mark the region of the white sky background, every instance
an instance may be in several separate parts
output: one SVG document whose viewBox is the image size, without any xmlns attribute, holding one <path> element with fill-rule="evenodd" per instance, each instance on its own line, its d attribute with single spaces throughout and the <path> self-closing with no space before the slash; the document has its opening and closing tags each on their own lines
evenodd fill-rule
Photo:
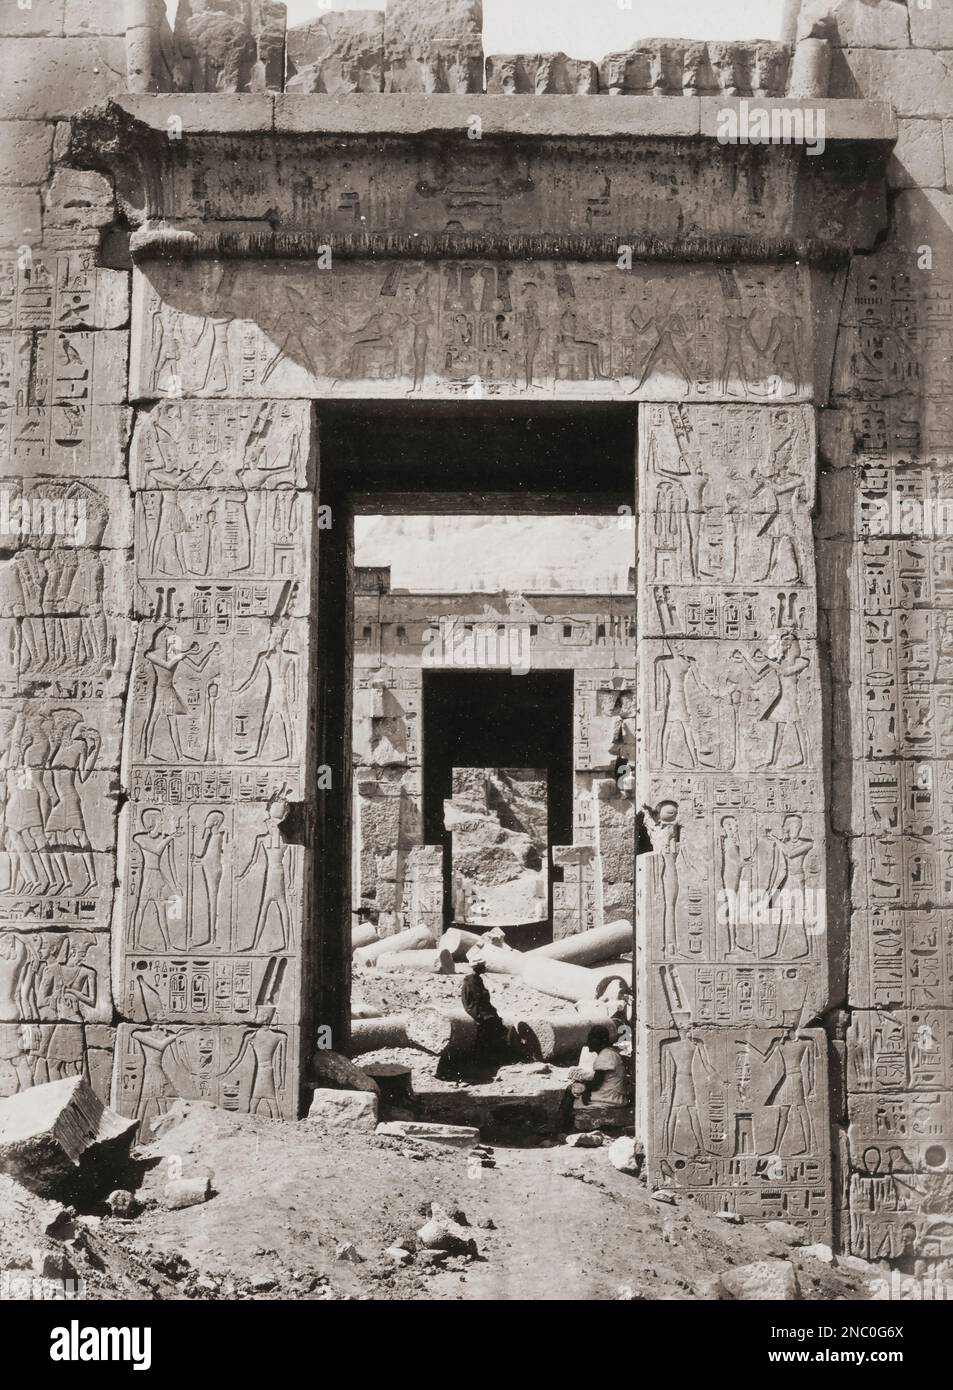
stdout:
<svg viewBox="0 0 953 1390">
<path fill-rule="evenodd" d="M 487 54 L 513 52 L 564 51 L 571 57 L 597 60 L 610 52 L 623 50 L 638 39 L 649 37 L 688 37 L 700 39 L 771 39 L 779 37 L 783 0 L 631 0 L 631 9 L 622 9 L 618 0 L 484 0 L 484 49 Z M 317 0 L 287 0 L 289 24 L 298 24 L 321 13 Z M 383 0 L 334 0 L 333 9 L 386 8 Z M 166 0 L 171 11 L 177 0 Z"/>
<path fill-rule="evenodd" d="M 355 563 L 360 566 L 391 566 L 391 586 L 418 592 L 453 592 L 509 590 L 536 591 L 560 590 L 596 593 L 626 593 L 629 567 L 635 563 L 635 535 L 630 517 L 626 528 L 614 517 L 562 516 L 385 516 L 358 516 L 355 520 Z"/>
</svg>

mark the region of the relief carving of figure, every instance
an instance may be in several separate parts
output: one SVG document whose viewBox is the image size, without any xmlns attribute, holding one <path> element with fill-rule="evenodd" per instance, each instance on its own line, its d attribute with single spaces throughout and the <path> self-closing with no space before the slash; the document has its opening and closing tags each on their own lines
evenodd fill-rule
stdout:
<svg viewBox="0 0 953 1390">
<path fill-rule="evenodd" d="M 697 1039 L 691 1020 L 680 1014 L 675 1020 L 679 1038 L 663 1042 L 661 1049 L 661 1099 L 665 1112 L 665 1152 L 693 1158 L 708 1151 L 701 1125 L 696 1068 L 700 1067 L 704 1076 L 716 1084 L 724 1083 L 711 1061 L 704 1043 Z"/>
</svg>

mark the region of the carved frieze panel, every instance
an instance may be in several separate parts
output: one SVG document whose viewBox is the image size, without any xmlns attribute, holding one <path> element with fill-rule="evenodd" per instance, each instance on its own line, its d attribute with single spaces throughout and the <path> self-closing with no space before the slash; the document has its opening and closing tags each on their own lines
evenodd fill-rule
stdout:
<svg viewBox="0 0 953 1390">
<path fill-rule="evenodd" d="M 108 1104 L 110 1100 L 116 1030 L 104 1024 L 87 1024 L 63 1021 L 54 1023 L 20 1022 L 0 1022 L 0 1097 L 12 1096 L 37 1085 L 78 1075 L 85 1076 L 100 1099 Z"/>
<path fill-rule="evenodd" d="M 857 1009 L 898 1009 L 917 1011 L 948 1007 L 949 982 L 953 977 L 953 910 L 905 910 L 884 908 L 855 913 L 852 923 L 850 966 L 850 1001 Z"/>
<path fill-rule="evenodd" d="M 163 401 L 138 413 L 132 443 L 130 466 L 132 486 L 139 489 L 206 488 L 236 488 L 250 492 L 303 488 L 313 481 L 316 447 L 311 405 L 308 401 L 198 400 L 172 400 Z"/>
<path fill-rule="evenodd" d="M 31 250 L 28 256 L 0 256 L 0 330 L 21 329 L 34 331 L 112 329 L 125 327 L 129 314 L 130 280 L 128 272 L 95 265 L 96 255 L 91 251 L 72 251 L 55 254 Z"/>
<path fill-rule="evenodd" d="M 634 765 L 636 733 L 636 674 L 634 669 L 607 668 L 599 672 L 584 668 L 574 671 L 574 766 L 579 771 L 598 771 L 615 772 L 621 759 Z"/>
<path fill-rule="evenodd" d="M 182 490 L 140 491 L 136 495 L 137 608 L 148 616 L 161 616 L 170 609 L 177 615 L 193 612 L 204 600 L 216 607 L 226 604 L 236 612 L 259 615 L 273 613 L 292 596 L 306 604 L 310 586 L 311 526 L 311 495 L 284 489 L 271 492 L 231 490 Z"/>
<path fill-rule="evenodd" d="M 121 403 L 126 399 L 127 362 L 129 337 L 126 331 L 84 332 L 0 330 L 0 473 L 27 477 L 40 473 L 114 475 L 121 471 L 122 450 L 128 427 L 128 416 Z"/>
<path fill-rule="evenodd" d="M 307 630 L 302 620 L 281 616 L 269 618 L 217 613 L 208 594 L 205 601 L 196 596 L 192 612 L 176 622 L 141 622 L 131 684 L 132 716 L 131 748 L 134 761 L 142 767 L 191 764 L 228 765 L 240 771 L 243 765 L 257 773 L 264 768 L 289 768 L 289 774 L 300 770 L 307 703 Z"/>
<path fill-rule="evenodd" d="M 123 1023 L 117 1031 L 117 1080 L 113 1104 L 119 1113 L 139 1119 L 142 1138 L 149 1138 L 151 1122 L 161 1116 L 175 1097 L 207 1100 L 228 1109 L 275 1118 L 295 1118 L 297 1103 L 297 1048 L 294 1030 L 275 1025 L 272 1005 L 261 1005 L 254 1024 L 226 1024 L 215 1026 Z"/>
<path fill-rule="evenodd" d="M 136 275 L 131 390 L 137 399 L 184 395 L 205 397 L 488 396 L 619 400 L 620 391 L 635 398 L 744 399 L 773 403 L 810 398 L 809 286 L 796 267 L 755 266 L 721 270 L 701 265 L 625 270 L 593 263 L 447 261 L 378 263 L 341 260 L 318 272 L 290 263 L 197 262 L 190 266 L 154 264 Z"/>
<path fill-rule="evenodd" d="M 641 681 L 646 768 L 652 771 L 676 772 L 764 774 L 770 776 L 799 776 L 822 769 L 819 669 L 815 642 L 805 639 L 793 625 L 774 630 L 764 642 L 644 638 L 641 644 Z"/>
<path fill-rule="evenodd" d="M 0 1021 L 96 1023 L 110 1022 L 112 1018 L 108 931 L 71 931 L 19 930 L 0 923 Z"/>
<path fill-rule="evenodd" d="M 284 840 L 274 803 L 188 800 L 172 804 L 157 799 L 136 801 L 132 812 L 124 891 L 126 964 L 133 962 L 135 980 L 131 988 L 142 994 L 141 1009 L 149 1015 L 147 985 L 170 994 L 172 1013 L 203 993 L 207 1009 L 242 1010 L 226 1001 L 253 990 L 252 969 L 268 961 L 277 988 L 284 973 L 279 958 L 299 949 L 302 900 L 302 849 Z M 165 965 L 182 964 L 181 956 L 201 954 L 207 972 L 212 969 L 219 991 L 211 990 L 205 977 L 190 990 L 174 975 L 153 981 L 160 965 L 148 956 L 163 955 L 177 959 Z M 278 997 L 256 1001 L 278 1004 Z M 215 956 L 214 968 L 206 958 Z"/>
<path fill-rule="evenodd" d="M 649 432 L 641 434 L 640 553 L 645 583 L 640 585 L 640 628 L 647 635 L 738 638 L 765 638 L 782 627 L 795 627 L 806 638 L 815 635 L 814 571 L 811 514 L 814 502 L 816 469 L 811 414 L 802 409 L 720 409 L 674 405 L 650 407 L 645 414 Z"/>
<path fill-rule="evenodd" d="M 683 1017 L 676 1028 L 650 1032 L 652 1086 L 649 1140 L 649 1182 L 654 1185 L 686 1190 L 707 1211 L 736 1211 L 753 1220 L 783 1220 L 802 1224 L 819 1239 L 829 1238 L 831 1219 L 830 1149 L 827 1112 L 826 1037 L 821 1030 L 799 1028 L 794 1022 L 777 1028 L 698 1027 Z"/>
</svg>

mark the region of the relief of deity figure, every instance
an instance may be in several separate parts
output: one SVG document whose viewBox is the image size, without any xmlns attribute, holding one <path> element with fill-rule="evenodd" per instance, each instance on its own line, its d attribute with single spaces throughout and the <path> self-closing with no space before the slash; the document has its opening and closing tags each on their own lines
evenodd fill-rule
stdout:
<svg viewBox="0 0 953 1390">
<path fill-rule="evenodd" d="M 691 1158 L 707 1152 L 701 1122 L 696 1072 L 699 1068 L 710 1083 L 723 1084 L 723 1080 L 712 1063 L 704 1043 L 697 1038 L 690 1019 L 681 1014 L 675 1021 L 679 1037 L 662 1043 L 660 1056 L 661 1100 L 665 1111 L 664 1132 L 665 1152 Z"/>
</svg>

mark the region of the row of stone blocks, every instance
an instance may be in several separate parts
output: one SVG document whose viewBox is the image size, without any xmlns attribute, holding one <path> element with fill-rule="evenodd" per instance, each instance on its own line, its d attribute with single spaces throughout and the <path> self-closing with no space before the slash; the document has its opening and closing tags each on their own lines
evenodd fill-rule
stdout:
<svg viewBox="0 0 953 1390">
<path fill-rule="evenodd" d="M 570 58 L 561 52 L 483 56 L 481 0 L 391 0 L 386 10 L 321 11 L 307 23 L 286 30 L 286 6 L 271 0 L 180 0 L 172 31 L 157 0 L 132 0 L 127 40 L 130 90 L 144 91 L 221 92 L 281 91 L 336 95 L 389 92 L 398 93 L 514 94 L 707 95 L 777 97 L 789 95 L 791 73 L 805 56 L 816 66 L 817 50 L 826 50 L 826 43 L 812 40 L 792 64 L 792 46 L 778 41 L 699 42 L 677 39 L 644 39 L 627 51 L 608 55 L 600 63 Z"/>
</svg>

